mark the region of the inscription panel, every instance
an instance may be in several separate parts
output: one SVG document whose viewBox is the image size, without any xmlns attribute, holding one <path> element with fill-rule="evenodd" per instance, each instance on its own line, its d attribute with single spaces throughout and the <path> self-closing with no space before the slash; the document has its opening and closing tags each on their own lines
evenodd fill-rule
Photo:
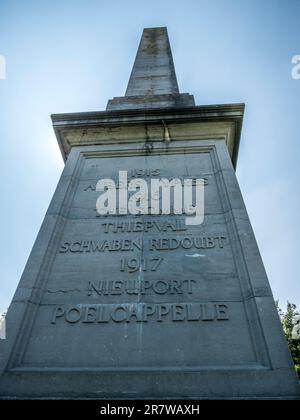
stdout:
<svg viewBox="0 0 300 420">
<path fill-rule="evenodd" d="M 212 154 L 206 151 L 198 154 L 141 156 L 84 159 L 75 187 L 67 218 L 48 277 L 41 304 L 23 362 L 24 366 L 44 366 L 61 367 L 57 353 L 68 353 L 68 367 L 77 368 L 97 367 L 102 368 L 178 367 L 182 365 L 191 367 L 251 365 L 258 362 L 244 305 L 224 207 L 221 198 L 217 167 L 213 162 Z M 136 215 L 110 215 L 105 217 L 97 215 L 95 208 L 97 193 L 95 186 L 98 179 L 103 178 L 117 179 L 119 170 L 128 170 L 129 179 L 138 177 L 150 181 L 151 177 L 181 178 L 205 178 L 205 216 L 203 225 L 189 226 L 185 224 L 185 215 Z M 44 349 L 37 357 L 35 348 Z M 232 350 L 235 343 L 239 351 Z M 80 353 L 74 350 L 80 345 Z"/>
</svg>

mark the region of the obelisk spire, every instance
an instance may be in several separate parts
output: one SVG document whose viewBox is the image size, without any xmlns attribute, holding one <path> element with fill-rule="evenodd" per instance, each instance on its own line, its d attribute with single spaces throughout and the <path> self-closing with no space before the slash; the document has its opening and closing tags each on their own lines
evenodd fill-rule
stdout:
<svg viewBox="0 0 300 420">
<path fill-rule="evenodd" d="M 148 108 L 167 107 L 183 107 L 195 105 L 193 96 L 188 94 L 180 94 L 177 81 L 173 59 L 166 26 L 159 28 L 148 28 L 144 29 L 128 84 L 126 92 L 124 97 L 118 97 L 108 101 L 107 110 Z"/>
<path fill-rule="evenodd" d="M 167 28 L 162 28 L 144 29 L 128 85 L 125 96 L 142 96 L 146 95 L 179 94 L 179 90 L 176 77 L 172 54 L 168 37 Z"/>
</svg>

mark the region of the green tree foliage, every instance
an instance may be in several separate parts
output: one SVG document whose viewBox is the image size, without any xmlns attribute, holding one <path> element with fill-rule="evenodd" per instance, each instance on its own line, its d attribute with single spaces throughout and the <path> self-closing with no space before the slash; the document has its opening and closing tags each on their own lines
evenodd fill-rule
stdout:
<svg viewBox="0 0 300 420">
<path fill-rule="evenodd" d="M 300 338 L 297 339 L 293 338 L 292 333 L 296 322 L 295 317 L 300 314 L 297 309 L 296 305 L 289 302 L 287 302 L 286 310 L 284 312 L 279 306 L 278 300 L 276 303 L 277 308 L 280 318 L 281 322 L 291 353 L 295 366 L 297 373 L 300 379 Z"/>
</svg>

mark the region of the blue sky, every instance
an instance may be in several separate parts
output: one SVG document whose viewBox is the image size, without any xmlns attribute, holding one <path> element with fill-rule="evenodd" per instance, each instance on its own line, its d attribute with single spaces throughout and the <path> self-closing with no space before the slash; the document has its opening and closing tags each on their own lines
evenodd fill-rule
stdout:
<svg viewBox="0 0 300 420">
<path fill-rule="evenodd" d="M 283 306 L 287 300 L 300 304 L 300 230 L 299 226 L 300 204 L 299 192 L 300 168 L 299 160 L 300 126 L 300 81 L 291 77 L 291 58 L 300 52 L 300 0 L 294 0 L 189 0 L 178 2 L 171 0 L 108 0 L 42 0 L 0 0 L 0 54 L 6 57 L 6 80 L 0 80 L 1 197 L 0 216 L 0 314 L 8 306 L 17 285 L 62 170 L 63 164 L 50 121 L 50 113 L 104 110 L 108 99 L 124 94 L 143 27 L 167 26 L 171 43 L 180 91 L 194 94 L 197 105 L 225 103 L 246 102 L 246 109 L 237 170 L 237 174 L 275 298 L 279 299 Z"/>
</svg>

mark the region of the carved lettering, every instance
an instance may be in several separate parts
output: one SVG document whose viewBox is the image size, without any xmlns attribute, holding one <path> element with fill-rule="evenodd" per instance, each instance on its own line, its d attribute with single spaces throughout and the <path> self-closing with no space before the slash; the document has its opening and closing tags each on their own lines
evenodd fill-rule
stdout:
<svg viewBox="0 0 300 420">
<path fill-rule="evenodd" d="M 140 179 L 147 178 L 154 178 L 160 175 L 158 174 L 160 173 L 153 175 L 138 175 L 138 173 L 147 172 L 143 170 L 139 170 L 137 171 L 136 171 L 135 175 L 128 176 L 128 180 L 127 185 L 128 186 L 131 178 L 142 178 Z M 195 186 L 196 184 L 196 180 L 201 176 L 201 180 L 202 178 L 205 186 L 209 185 L 209 179 L 200 175 L 199 175 L 198 177 L 190 177 L 191 180 L 192 178 L 192 185 Z M 96 191 L 96 182 L 86 185 L 82 190 L 86 192 L 91 191 Z M 114 181 L 117 190 L 118 189 L 119 189 L 121 184 L 119 183 L 119 179 L 113 177 L 109 178 Z M 178 179 L 183 183 L 186 178 L 182 177 L 177 177 L 177 179 Z M 164 177 L 166 180 L 171 181 L 172 179 L 173 178 Z"/>
<path fill-rule="evenodd" d="M 159 279 L 155 280 L 109 280 L 89 281 L 88 286 L 88 296 L 123 295 L 123 294 L 132 295 L 148 295 L 153 293 L 158 295 L 173 294 L 181 294 L 185 293 L 189 294 L 193 294 L 193 287 L 196 282 L 195 280 L 172 280 Z"/>
<path fill-rule="evenodd" d="M 122 258 L 120 262 L 120 271 L 125 272 L 123 271 L 127 271 L 131 273 L 135 272 L 139 270 L 146 272 L 144 271 L 157 271 L 158 267 L 159 267 L 163 260 L 162 258 L 143 259 L 137 258 L 129 258 L 131 259 Z"/>
<path fill-rule="evenodd" d="M 203 237 L 184 237 L 179 239 L 177 238 L 153 238 L 149 240 L 149 250 L 151 251 L 158 250 L 156 251 L 167 250 L 175 250 L 179 248 L 188 249 L 192 248 L 203 249 L 219 247 L 223 249 L 226 238 L 225 236 L 207 237 L 201 236 Z"/>
<path fill-rule="evenodd" d="M 61 245 L 59 249 L 59 253 L 65 253 L 69 252 L 74 253 L 92 252 L 119 251 L 127 251 L 142 250 L 142 241 L 138 239 L 139 240 L 121 239 L 120 240 L 114 239 L 116 240 L 92 241 L 83 241 L 69 242 L 65 242 Z"/>
<path fill-rule="evenodd" d="M 180 249 L 188 250 L 192 248 L 201 249 L 223 248 L 227 240 L 225 236 L 186 236 L 182 237 L 167 237 L 151 238 L 144 244 L 142 239 L 133 240 L 129 239 L 118 239 L 98 241 L 93 240 L 77 241 L 66 241 L 61 244 L 59 248 L 59 253 L 71 253 L 75 254 L 80 253 L 87 253 L 121 251 L 130 251 L 141 250 L 146 246 L 150 252 L 151 251 L 175 250 Z M 127 266 L 134 273 L 142 264 L 137 260 L 132 259 L 127 262 L 124 260 L 121 271 L 124 271 Z M 150 268 L 151 271 L 155 271 L 155 268 Z M 147 269 L 142 271 L 147 271 Z"/>
<path fill-rule="evenodd" d="M 95 305 L 80 304 L 72 306 L 56 306 L 51 317 L 51 323 L 56 324 L 63 321 L 72 324 L 81 323 L 85 324 L 89 323 L 98 324 L 105 322 L 115 322 L 113 323 L 132 322 L 181 322 L 185 321 L 190 322 L 207 322 L 224 321 L 229 320 L 229 313 L 228 306 L 223 303 L 217 303 L 209 302 L 207 303 L 170 303 L 154 304 L 138 303 L 130 304 L 126 303 L 122 304 L 93 304 Z"/>
<path fill-rule="evenodd" d="M 145 222 L 140 220 L 135 221 L 123 222 L 124 221 L 118 222 L 113 222 L 101 223 L 104 228 L 104 233 L 122 233 L 129 232 L 127 233 L 134 232 L 147 232 L 154 229 L 154 232 L 166 232 L 175 231 L 173 232 L 182 231 L 186 231 L 187 227 L 185 224 L 184 220 L 178 219 L 173 220 L 161 222 L 157 221 L 152 221 L 150 220 Z"/>
</svg>

